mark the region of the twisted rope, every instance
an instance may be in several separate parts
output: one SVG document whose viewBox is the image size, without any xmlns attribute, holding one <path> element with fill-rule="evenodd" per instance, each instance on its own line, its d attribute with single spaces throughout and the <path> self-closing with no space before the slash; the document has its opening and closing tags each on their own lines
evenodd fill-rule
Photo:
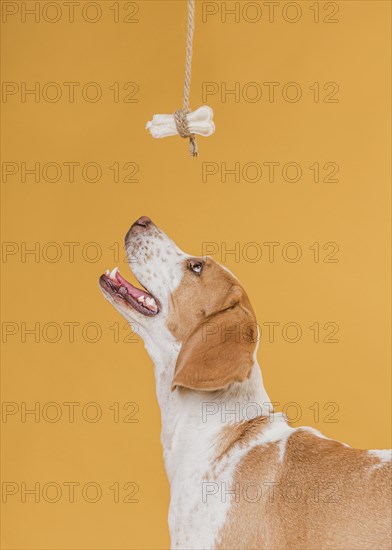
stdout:
<svg viewBox="0 0 392 550">
<path fill-rule="evenodd" d="M 190 112 L 189 101 L 191 78 L 192 51 L 193 47 L 194 22 L 195 0 L 188 0 L 188 22 L 187 31 L 186 54 L 185 70 L 184 89 L 183 108 L 175 111 L 174 118 L 177 130 L 179 134 L 182 138 L 189 138 L 190 155 L 194 157 L 198 155 L 198 150 L 195 135 L 190 132 L 186 116 Z"/>
</svg>

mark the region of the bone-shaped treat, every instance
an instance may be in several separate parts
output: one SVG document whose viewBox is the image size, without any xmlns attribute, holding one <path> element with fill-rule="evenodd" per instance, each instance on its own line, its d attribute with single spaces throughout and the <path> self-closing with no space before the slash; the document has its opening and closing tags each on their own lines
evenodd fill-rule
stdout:
<svg viewBox="0 0 392 550">
<path fill-rule="evenodd" d="M 207 137 L 213 134 L 215 130 L 215 126 L 213 120 L 213 112 L 211 108 L 207 106 L 203 106 L 195 110 L 190 112 L 186 115 L 189 131 L 192 134 L 197 134 Z M 148 129 L 154 138 L 162 138 L 179 134 L 174 118 L 174 114 L 158 114 L 153 116 L 152 120 L 147 122 L 146 129 Z"/>
</svg>

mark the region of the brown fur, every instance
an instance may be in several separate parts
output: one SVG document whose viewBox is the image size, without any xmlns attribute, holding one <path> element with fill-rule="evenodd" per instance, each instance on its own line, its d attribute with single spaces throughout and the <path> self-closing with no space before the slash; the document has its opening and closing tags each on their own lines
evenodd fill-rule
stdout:
<svg viewBox="0 0 392 550">
<path fill-rule="evenodd" d="M 217 545 L 218 549 L 266 549 L 275 550 L 318 549 L 350 550 L 359 549 L 386 550 L 391 548 L 391 502 L 390 465 L 364 451 L 350 448 L 340 443 L 319 437 L 304 429 L 294 432 L 288 440 L 282 464 L 278 461 L 279 451 L 278 442 L 253 448 L 238 465 L 233 483 L 238 485 L 239 498 L 235 499 Z M 251 491 L 252 487 L 261 490 L 260 499 L 257 490 Z"/>
<path fill-rule="evenodd" d="M 257 334 L 255 315 L 245 292 L 235 279 L 212 259 L 206 259 L 202 273 L 199 277 L 185 268 L 184 278 L 177 290 L 172 294 L 168 322 L 168 327 L 176 338 L 183 343 L 177 362 L 173 382 L 173 389 L 179 386 L 197 390 L 214 390 L 221 389 L 234 382 L 242 382 L 249 376 L 253 363 L 253 354 L 256 348 Z"/>
<path fill-rule="evenodd" d="M 263 416 L 259 416 L 246 421 L 237 423 L 223 428 L 217 448 L 217 456 L 216 461 L 220 460 L 233 448 L 238 445 L 244 445 L 252 440 L 255 436 L 261 432 L 269 418 Z"/>
</svg>

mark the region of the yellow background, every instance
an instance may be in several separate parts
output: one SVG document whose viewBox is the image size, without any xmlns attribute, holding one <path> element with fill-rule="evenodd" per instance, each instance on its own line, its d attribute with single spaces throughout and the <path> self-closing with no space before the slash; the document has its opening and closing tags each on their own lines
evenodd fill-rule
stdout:
<svg viewBox="0 0 392 550">
<path fill-rule="evenodd" d="M 241 251 L 252 241 L 262 246 L 263 258 L 255 263 L 228 255 L 224 262 L 237 275 L 248 292 L 260 322 L 298 323 L 304 332 L 298 343 L 288 343 L 278 331 L 274 344 L 263 334 L 259 355 L 267 391 L 279 410 L 292 401 L 302 408 L 298 424 L 310 424 L 332 437 L 361 448 L 381 448 L 390 446 L 389 289 L 389 191 L 388 187 L 389 123 L 389 1 L 339 1 L 338 23 L 325 23 L 326 2 L 318 2 L 321 22 L 314 22 L 313 2 L 300 2 L 303 17 L 294 24 L 284 19 L 286 1 L 276 9 L 274 22 L 269 22 L 265 6 L 260 21 L 249 23 L 255 12 L 240 12 L 239 20 L 222 16 L 222 2 L 213 3 L 219 12 L 202 21 L 202 2 L 197 3 L 191 106 L 203 105 L 203 82 L 216 82 L 219 89 L 256 82 L 264 94 L 258 103 L 216 93 L 205 101 L 213 108 L 217 130 L 209 139 L 199 138 L 200 158 L 189 159 L 186 142 L 177 137 L 154 141 L 144 127 L 154 113 L 169 113 L 182 106 L 186 5 L 183 1 L 139 1 L 135 24 L 121 21 L 133 9 L 120 1 L 120 23 L 114 23 L 114 2 L 101 2 L 102 18 L 94 24 L 82 19 L 80 6 L 70 24 L 64 7 L 60 22 L 22 20 L 20 11 L 2 23 L 2 81 L 22 84 L 57 82 L 65 96 L 64 82 L 79 82 L 74 104 L 63 98 L 52 104 L 41 96 L 36 104 L 30 95 L 24 104 L 20 91 L 3 100 L 3 162 L 28 163 L 98 162 L 103 169 L 102 179 L 95 183 L 84 181 L 79 168 L 72 184 L 65 174 L 56 184 L 29 176 L 24 184 L 19 173 L 2 181 L 3 201 L 2 241 L 18 243 L 16 253 L 3 259 L 3 320 L 19 330 L 3 346 L 3 401 L 27 404 L 57 402 L 65 415 L 64 402 L 81 402 L 73 424 L 63 419 L 53 424 L 45 420 L 21 422 L 20 411 L 2 423 L 3 447 L 2 480 L 16 484 L 98 482 L 104 494 L 96 504 L 83 501 L 78 491 L 72 504 L 63 496 L 58 503 L 21 501 L 20 491 L 3 504 L 2 548 L 13 549 L 142 549 L 168 548 L 167 513 L 169 493 L 162 462 L 159 412 L 156 401 L 152 364 L 141 342 L 125 343 L 124 321 L 102 297 L 96 283 L 103 269 L 116 266 L 112 244 L 121 242 L 131 222 L 146 213 L 188 252 L 202 255 L 203 242 L 225 243 L 230 250 L 238 241 Z M 264 173 L 257 183 L 229 176 L 224 184 L 219 173 L 202 182 L 203 164 L 255 164 L 298 162 L 304 173 L 297 183 L 284 182 L 280 171 L 272 184 Z M 58 343 L 48 343 L 44 337 L 21 336 L 22 324 L 43 326 L 50 321 L 64 328 Z M 339 324 L 338 343 L 314 343 L 309 327 L 314 322 Z M 135 482 L 139 485 L 138 503 L 114 503 L 109 484 Z M 109 405 L 131 401 L 139 405 L 138 423 L 114 422 Z M 309 166 L 316 162 L 339 164 L 338 183 L 314 182 Z M 308 246 L 325 243 L 336 242 L 340 247 L 337 263 L 315 262 Z M 108 167 L 117 162 L 138 164 L 137 182 L 113 182 L 113 172 Z M 138 83 L 137 104 L 113 100 L 112 83 Z M 104 412 L 101 420 L 93 424 L 81 419 L 80 408 L 88 402 L 97 402 Z M 282 99 L 281 90 L 288 81 L 300 84 L 303 94 L 301 100 L 293 104 Z M 303 254 L 301 260 L 293 264 L 281 258 L 282 247 L 290 241 L 300 244 Z M 83 100 L 80 89 L 91 80 L 102 87 L 102 99 L 94 103 Z M 83 340 L 81 329 L 90 322 L 101 324 L 102 338 L 94 344 Z M 84 244 L 95 241 L 103 254 L 97 262 L 88 261 L 80 254 Z M 48 241 L 58 243 L 64 256 L 51 264 L 42 249 Z M 324 83 L 339 83 L 338 103 L 323 103 Z M 37 263 L 30 254 L 23 263 L 22 244 L 42 246 Z M 332 402 L 338 405 L 337 423 L 326 422 L 323 407 Z M 264 242 L 278 241 L 276 261 L 269 263 Z M 66 322 L 79 322 L 74 343 L 69 343 L 65 328 Z M 269 102 L 265 82 L 278 81 L 276 101 Z M 65 242 L 77 242 L 74 262 L 68 261 Z M 321 82 L 321 100 L 315 103 L 310 86 Z M 113 323 L 119 323 L 121 342 L 113 341 Z M 319 402 L 321 417 L 317 423 L 310 407 Z"/>
</svg>

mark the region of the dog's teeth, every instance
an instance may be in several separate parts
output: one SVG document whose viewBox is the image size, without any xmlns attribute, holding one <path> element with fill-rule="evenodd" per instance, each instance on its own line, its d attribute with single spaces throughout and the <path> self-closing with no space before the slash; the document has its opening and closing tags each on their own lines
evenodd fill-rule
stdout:
<svg viewBox="0 0 392 550">
<path fill-rule="evenodd" d="M 123 294 L 123 296 L 127 294 L 127 289 L 123 286 L 121 286 L 118 291 L 122 296 Z"/>
<path fill-rule="evenodd" d="M 111 275 L 110 274 L 110 270 L 108 269 L 106 269 L 105 274 L 107 276 Z"/>
<path fill-rule="evenodd" d="M 137 300 L 139 302 L 144 302 L 145 299 L 143 295 L 142 295 L 138 297 Z"/>
<path fill-rule="evenodd" d="M 149 297 L 147 298 L 146 299 L 146 304 L 151 307 L 150 308 L 155 310 L 157 307 L 154 299 L 150 297 Z"/>
<path fill-rule="evenodd" d="M 119 269 L 118 267 L 115 267 L 111 272 L 109 276 L 110 278 L 114 280 L 116 279 L 116 275 Z"/>
</svg>

